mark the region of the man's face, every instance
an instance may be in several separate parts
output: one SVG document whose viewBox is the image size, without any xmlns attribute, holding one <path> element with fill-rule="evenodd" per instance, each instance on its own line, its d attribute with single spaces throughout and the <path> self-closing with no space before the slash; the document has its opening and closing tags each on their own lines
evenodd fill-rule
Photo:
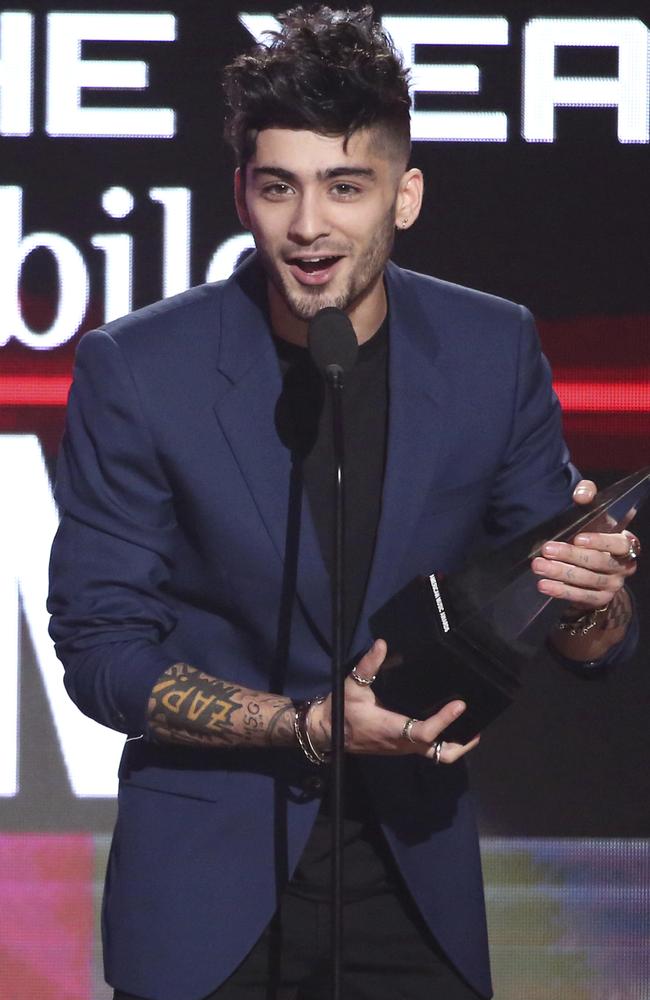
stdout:
<svg viewBox="0 0 650 1000">
<path fill-rule="evenodd" d="M 382 154 L 376 132 L 370 130 L 354 133 L 344 150 L 344 137 L 327 137 L 310 131 L 268 128 L 258 134 L 255 154 L 246 167 L 245 178 L 239 177 L 236 189 L 240 219 L 252 232 L 273 292 L 279 295 L 294 317 L 307 322 L 324 306 L 335 306 L 349 312 L 367 297 L 383 293 L 382 273 L 392 248 L 398 198 L 404 170 Z"/>
</svg>

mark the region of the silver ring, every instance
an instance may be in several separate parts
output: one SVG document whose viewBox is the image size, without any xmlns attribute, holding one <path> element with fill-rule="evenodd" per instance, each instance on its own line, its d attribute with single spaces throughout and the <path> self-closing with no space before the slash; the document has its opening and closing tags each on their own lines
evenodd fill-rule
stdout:
<svg viewBox="0 0 650 1000">
<path fill-rule="evenodd" d="M 629 548 L 624 558 L 627 560 L 637 560 L 641 553 L 641 544 L 638 538 L 630 533 Z"/>
<path fill-rule="evenodd" d="M 401 733 L 401 737 L 406 739 L 415 745 L 417 741 L 413 739 L 412 733 L 412 729 L 414 725 L 418 720 L 414 718 L 409 718 L 404 724 Z"/>
<path fill-rule="evenodd" d="M 355 666 L 352 670 L 349 675 L 353 680 L 357 684 L 364 687 L 369 686 L 376 680 L 376 675 L 374 675 L 370 678 L 365 678 L 357 673 L 357 667 Z"/>
<path fill-rule="evenodd" d="M 444 741 L 438 740 L 433 745 L 433 752 L 434 750 L 433 761 L 434 765 L 438 765 L 440 762 L 442 749 Z"/>
</svg>

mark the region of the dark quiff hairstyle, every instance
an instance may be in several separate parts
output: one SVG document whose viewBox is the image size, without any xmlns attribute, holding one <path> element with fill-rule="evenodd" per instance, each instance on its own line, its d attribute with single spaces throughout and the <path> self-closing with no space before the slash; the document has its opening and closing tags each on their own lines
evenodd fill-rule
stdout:
<svg viewBox="0 0 650 1000">
<path fill-rule="evenodd" d="M 381 127 L 381 144 L 390 155 L 408 160 L 410 153 L 410 133 L 408 73 L 390 38 L 376 21 L 372 7 L 366 5 L 359 11 L 333 10 L 325 5 L 308 10 L 297 7 L 277 16 L 281 30 L 267 33 L 268 41 L 237 57 L 224 71 L 226 103 L 225 137 L 233 148 L 239 166 L 244 167 L 255 151 L 257 134 L 265 128 L 274 127 L 309 130 L 326 136 L 344 136 L 346 142 L 359 129 Z"/>
</svg>

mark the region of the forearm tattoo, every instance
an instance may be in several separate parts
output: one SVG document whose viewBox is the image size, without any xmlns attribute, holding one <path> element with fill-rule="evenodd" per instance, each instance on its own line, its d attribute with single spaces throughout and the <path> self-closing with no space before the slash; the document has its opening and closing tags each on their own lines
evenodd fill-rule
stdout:
<svg viewBox="0 0 650 1000">
<path fill-rule="evenodd" d="M 295 741 L 293 724 L 296 710 L 290 699 L 271 693 L 253 691 L 204 673 L 196 668 L 183 663 L 177 663 L 167 669 L 154 686 L 151 693 L 148 708 L 150 736 L 157 741 L 192 746 L 216 747 L 257 746 L 289 746 Z"/>
</svg>

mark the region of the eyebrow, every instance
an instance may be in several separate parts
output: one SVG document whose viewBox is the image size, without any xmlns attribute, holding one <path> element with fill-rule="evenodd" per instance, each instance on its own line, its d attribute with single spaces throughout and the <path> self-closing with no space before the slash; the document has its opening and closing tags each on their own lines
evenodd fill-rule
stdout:
<svg viewBox="0 0 650 1000">
<path fill-rule="evenodd" d="M 376 179 L 376 171 L 368 167 L 340 166 L 317 171 L 316 177 L 319 181 L 335 179 L 341 177 L 366 177 L 370 179 Z M 268 166 L 253 167 L 252 173 L 255 178 L 264 175 L 272 176 L 289 183 L 295 183 L 298 178 L 296 174 L 282 167 Z"/>
</svg>

